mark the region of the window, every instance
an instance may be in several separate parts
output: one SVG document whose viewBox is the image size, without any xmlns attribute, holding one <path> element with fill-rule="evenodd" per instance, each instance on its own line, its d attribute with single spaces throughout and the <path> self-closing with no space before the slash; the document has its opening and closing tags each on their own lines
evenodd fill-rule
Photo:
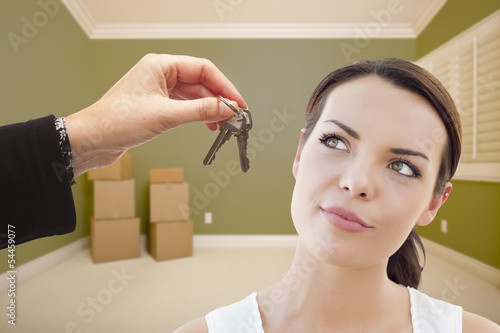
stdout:
<svg viewBox="0 0 500 333">
<path fill-rule="evenodd" d="M 463 141 L 462 146 L 462 155 L 457 172 L 454 179 L 500 182 L 500 11 L 498 11 L 419 60 L 416 63 L 430 71 L 440 80 L 450 93 L 456 104 L 461 117 Z"/>
</svg>

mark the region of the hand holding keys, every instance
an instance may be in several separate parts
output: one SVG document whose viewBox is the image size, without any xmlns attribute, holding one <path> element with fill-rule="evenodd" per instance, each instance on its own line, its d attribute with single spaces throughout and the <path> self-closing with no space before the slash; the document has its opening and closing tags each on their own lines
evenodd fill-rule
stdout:
<svg viewBox="0 0 500 333">
<path fill-rule="evenodd" d="M 247 147 L 248 133 L 252 126 L 252 119 L 249 110 L 241 108 L 237 109 L 221 96 L 217 97 L 236 113 L 235 115 L 228 119 L 218 127 L 220 131 L 215 141 L 209 151 L 203 162 L 205 166 L 211 164 L 215 158 L 215 154 L 222 145 L 233 136 L 236 136 L 238 145 L 240 162 L 242 171 L 245 172 L 249 169 L 249 160 L 247 156 Z"/>
</svg>

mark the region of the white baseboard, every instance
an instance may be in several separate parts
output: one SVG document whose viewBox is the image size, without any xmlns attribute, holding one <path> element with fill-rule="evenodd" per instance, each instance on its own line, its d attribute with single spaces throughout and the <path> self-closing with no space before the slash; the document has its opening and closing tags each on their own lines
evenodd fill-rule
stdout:
<svg viewBox="0 0 500 333">
<path fill-rule="evenodd" d="M 193 241 L 193 247 L 196 248 L 295 248 L 298 241 L 298 235 L 195 235 Z"/>
<path fill-rule="evenodd" d="M 295 248 L 298 241 L 298 235 L 193 235 L 193 248 L 270 248 Z M 147 249 L 147 235 L 141 235 L 141 249 Z"/>
<path fill-rule="evenodd" d="M 298 241 L 298 235 L 194 235 L 193 242 L 193 248 L 295 248 Z M 500 288 L 500 269 L 493 267 L 422 237 L 422 241 L 427 252 L 432 254 Z M 89 245 L 89 237 L 85 237 L 68 245 L 18 267 L 17 270 L 17 284 L 21 283 L 35 276 L 72 257 L 80 252 L 88 249 Z M 8 289 L 7 272 L 0 275 L 0 294 Z M 147 235 L 141 235 L 141 248 L 145 250 L 147 242 Z"/>
<path fill-rule="evenodd" d="M 297 245 L 298 236 L 294 235 L 194 235 L 193 244 L 193 248 L 293 248 Z M 16 268 L 16 283 L 19 284 L 45 271 L 83 251 L 89 248 L 89 236 L 83 238 L 20 266 Z M 0 274 L 0 294 L 8 289 L 9 283 L 7 279 L 9 273 Z M 147 235 L 141 235 L 141 249 L 146 249 L 147 243 Z"/>
<path fill-rule="evenodd" d="M 456 251 L 446 247 L 428 239 L 421 237 L 426 252 L 430 253 L 443 260 L 478 277 L 499 288 L 500 288 L 500 270 Z"/>
<path fill-rule="evenodd" d="M 16 283 L 17 285 L 49 269 L 70 258 L 89 247 L 89 241 L 88 237 L 84 237 L 70 244 L 51 252 L 16 268 Z M 8 273 L 6 272 L 0 275 L 0 293 L 2 293 L 8 289 L 9 283 L 7 279 Z"/>
</svg>

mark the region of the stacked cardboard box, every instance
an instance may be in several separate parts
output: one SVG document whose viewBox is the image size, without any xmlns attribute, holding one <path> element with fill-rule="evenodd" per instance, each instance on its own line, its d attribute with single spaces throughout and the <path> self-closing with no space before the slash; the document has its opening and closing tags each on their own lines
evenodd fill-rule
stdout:
<svg viewBox="0 0 500 333">
<path fill-rule="evenodd" d="M 189 186 L 183 179 L 183 169 L 150 169 L 150 214 L 149 237 L 149 253 L 158 261 L 183 257 L 192 256 L 193 248 L 193 222 L 189 218 Z"/>
<path fill-rule="evenodd" d="M 91 255 L 95 263 L 140 257 L 140 219 L 135 216 L 135 181 L 132 177 L 131 166 L 131 154 L 127 152 L 117 162 L 106 168 L 90 170 L 88 174 L 89 180 L 94 180 L 94 213 L 91 219 Z"/>
</svg>

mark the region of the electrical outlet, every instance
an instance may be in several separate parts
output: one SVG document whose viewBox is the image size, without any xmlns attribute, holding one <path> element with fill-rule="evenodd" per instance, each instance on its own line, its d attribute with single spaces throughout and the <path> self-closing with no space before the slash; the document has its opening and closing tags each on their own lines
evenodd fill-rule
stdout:
<svg viewBox="0 0 500 333">
<path fill-rule="evenodd" d="M 447 220 L 443 220 L 445 219 L 441 220 L 441 231 L 442 233 L 447 234 L 448 229 L 447 226 Z"/>
<path fill-rule="evenodd" d="M 210 212 L 205 212 L 204 217 L 205 223 L 207 224 L 211 224 L 212 222 L 212 213 Z"/>
</svg>

